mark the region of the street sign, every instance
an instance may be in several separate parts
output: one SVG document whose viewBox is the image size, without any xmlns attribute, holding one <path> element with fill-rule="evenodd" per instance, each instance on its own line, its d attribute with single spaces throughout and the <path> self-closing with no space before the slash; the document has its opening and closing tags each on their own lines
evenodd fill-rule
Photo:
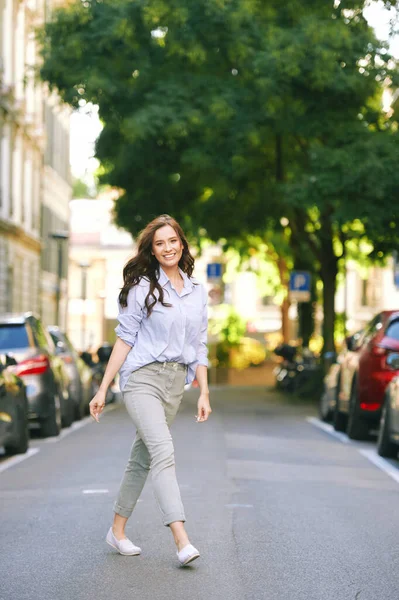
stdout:
<svg viewBox="0 0 399 600">
<path fill-rule="evenodd" d="M 221 280 L 222 276 L 222 264 L 220 263 L 210 263 L 208 264 L 207 265 L 207 277 L 208 281 L 210 281 Z"/>
<path fill-rule="evenodd" d="M 290 273 L 289 290 L 289 296 L 291 301 L 304 302 L 309 302 L 311 298 L 311 273 L 304 271 L 294 271 Z"/>
</svg>

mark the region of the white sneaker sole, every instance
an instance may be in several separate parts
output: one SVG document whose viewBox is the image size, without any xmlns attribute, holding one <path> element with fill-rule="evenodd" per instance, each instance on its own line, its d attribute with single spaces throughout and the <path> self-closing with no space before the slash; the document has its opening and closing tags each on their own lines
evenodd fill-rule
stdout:
<svg viewBox="0 0 399 600">
<path fill-rule="evenodd" d="M 140 555 L 141 553 L 141 551 L 137 551 L 130 553 L 125 553 L 121 551 L 120 550 L 119 548 L 106 539 L 106 543 L 108 544 L 116 550 L 122 555 L 129 556 L 133 556 Z"/>
<path fill-rule="evenodd" d="M 187 558 L 184 562 L 180 562 L 181 567 L 182 566 L 185 566 L 192 562 L 201 556 L 200 555 L 199 553 L 197 554 L 195 554 Z"/>
</svg>

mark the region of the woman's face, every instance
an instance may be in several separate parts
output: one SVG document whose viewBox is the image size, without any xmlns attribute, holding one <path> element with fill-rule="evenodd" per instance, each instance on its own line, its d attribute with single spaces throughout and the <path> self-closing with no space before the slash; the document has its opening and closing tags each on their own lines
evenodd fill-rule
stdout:
<svg viewBox="0 0 399 600">
<path fill-rule="evenodd" d="M 161 266 L 168 268 L 177 266 L 183 253 L 183 246 L 180 238 L 171 225 L 165 225 L 155 231 L 152 244 L 152 253 L 158 261 Z"/>
</svg>

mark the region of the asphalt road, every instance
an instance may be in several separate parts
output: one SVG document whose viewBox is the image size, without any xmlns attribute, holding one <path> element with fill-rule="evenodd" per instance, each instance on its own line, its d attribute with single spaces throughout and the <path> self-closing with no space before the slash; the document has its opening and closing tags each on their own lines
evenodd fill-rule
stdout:
<svg viewBox="0 0 399 600">
<path fill-rule="evenodd" d="M 274 393 L 260 388 L 220 388 L 212 392 L 213 415 L 207 424 L 197 424 L 194 419 L 197 391 L 187 392 L 184 405 L 173 427 L 178 475 L 187 515 L 187 528 L 192 542 L 201 550 L 201 558 L 185 569 L 179 568 L 170 531 L 162 525 L 149 480 L 129 525 L 128 534 L 143 550 L 141 557 L 121 557 L 103 541 L 112 519 L 112 505 L 135 433 L 122 404 L 103 415 L 100 425 L 87 421 L 54 440 L 33 440 L 33 455 L 16 464 L 13 458 L 0 462 L 0 600 L 211 600 L 395 600 L 399 598 L 399 470 L 393 461 L 391 477 L 360 452 L 373 453 L 372 445 L 344 442 L 306 420 L 316 409 L 282 402 Z"/>
</svg>

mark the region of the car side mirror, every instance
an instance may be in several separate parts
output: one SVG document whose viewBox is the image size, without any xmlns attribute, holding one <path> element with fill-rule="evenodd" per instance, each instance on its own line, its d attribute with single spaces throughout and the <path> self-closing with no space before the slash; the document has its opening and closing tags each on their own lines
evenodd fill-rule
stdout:
<svg viewBox="0 0 399 600">
<path fill-rule="evenodd" d="M 355 343 L 356 341 L 353 335 L 345 338 L 345 342 L 348 350 L 351 351 L 353 351 L 355 347 Z"/>
<path fill-rule="evenodd" d="M 87 366 L 92 367 L 93 365 L 93 360 L 91 354 L 88 352 L 84 351 L 80 353 L 80 357 Z"/>
<path fill-rule="evenodd" d="M 5 365 L 6 367 L 13 366 L 17 365 L 17 361 L 16 360 L 13 356 L 6 354 L 5 357 Z"/>
<path fill-rule="evenodd" d="M 391 369 L 395 370 L 399 370 L 399 353 L 389 353 L 386 359 L 386 363 Z"/>
</svg>

